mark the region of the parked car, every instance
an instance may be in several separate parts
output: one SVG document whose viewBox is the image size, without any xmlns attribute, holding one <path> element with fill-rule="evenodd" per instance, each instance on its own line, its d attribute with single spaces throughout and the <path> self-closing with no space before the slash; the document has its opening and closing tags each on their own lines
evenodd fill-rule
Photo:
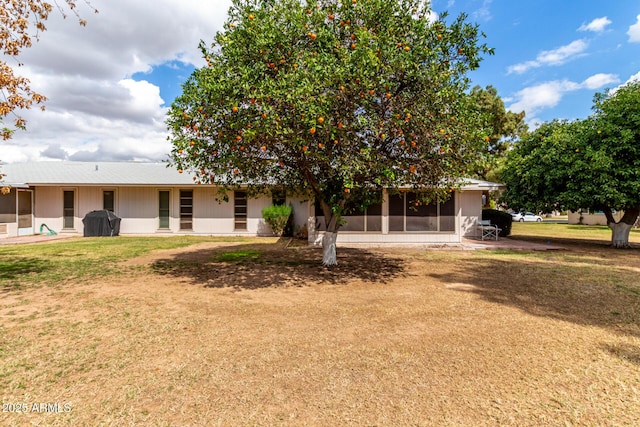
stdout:
<svg viewBox="0 0 640 427">
<path fill-rule="evenodd" d="M 513 221 L 522 222 L 542 222 L 542 217 L 531 212 L 515 212 L 511 214 L 513 218 Z"/>
</svg>

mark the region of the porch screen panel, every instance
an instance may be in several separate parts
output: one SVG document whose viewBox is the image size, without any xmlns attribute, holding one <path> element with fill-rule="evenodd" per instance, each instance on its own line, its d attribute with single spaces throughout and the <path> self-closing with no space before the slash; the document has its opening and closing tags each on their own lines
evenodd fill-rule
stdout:
<svg viewBox="0 0 640 427">
<path fill-rule="evenodd" d="M 193 190 L 180 190 L 180 230 L 193 230 Z"/>
<path fill-rule="evenodd" d="M 168 229 L 170 224 L 169 220 L 170 216 L 170 191 L 159 191 L 159 209 L 158 213 L 159 221 L 159 229 Z"/>
<path fill-rule="evenodd" d="M 406 231 L 438 231 L 438 218 L 437 205 L 433 204 L 425 205 L 419 199 L 419 194 L 412 192 L 408 192 L 405 199 L 406 206 L 405 210 L 406 214 Z"/>
<path fill-rule="evenodd" d="M 365 211 L 363 211 L 352 204 L 347 203 L 345 207 L 345 211 L 349 213 L 341 216 L 343 224 L 340 228 L 341 231 L 365 231 Z"/>
<path fill-rule="evenodd" d="M 0 195 L 0 223 L 15 223 L 16 219 L 16 190 L 12 189 L 9 194 L 4 195 Z"/>
<path fill-rule="evenodd" d="M 399 194 L 389 195 L 389 231 L 404 231 L 404 224 L 405 202 L 404 203 L 405 196 L 404 192 Z"/>
<path fill-rule="evenodd" d="M 371 232 L 382 232 L 382 203 L 371 204 L 367 209 L 366 231 Z"/>
<path fill-rule="evenodd" d="M 455 231 L 455 197 L 452 195 L 448 200 L 440 204 L 440 231 Z"/>
<path fill-rule="evenodd" d="M 65 190 L 63 193 L 63 228 L 68 229 L 74 229 L 74 225 L 75 205 L 74 207 L 75 199 L 75 192 L 72 190 Z"/>
<path fill-rule="evenodd" d="M 32 221 L 32 195 L 31 191 L 18 191 L 18 228 L 29 228 L 33 226 Z"/>
</svg>

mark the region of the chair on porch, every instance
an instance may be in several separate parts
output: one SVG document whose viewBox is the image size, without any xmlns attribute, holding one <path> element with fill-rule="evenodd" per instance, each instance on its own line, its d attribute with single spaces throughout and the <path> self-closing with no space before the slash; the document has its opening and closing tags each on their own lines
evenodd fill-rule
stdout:
<svg viewBox="0 0 640 427">
<path fill-rule="evenodd" d="M 501 229 L 496 226 L 498 225 L 491 224 L 490 220 L 478 220 L 476 227 L 477 235 L 481 240 L 489 239 L 494 240 L 498 240 Z"/>
</svg>

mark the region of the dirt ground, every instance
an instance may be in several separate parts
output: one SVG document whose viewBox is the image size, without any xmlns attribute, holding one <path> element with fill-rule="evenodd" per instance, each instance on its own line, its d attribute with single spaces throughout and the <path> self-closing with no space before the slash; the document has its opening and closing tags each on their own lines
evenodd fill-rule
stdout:
<svg viewBox="0 0 640 427">
<path fill-rule="evenodd" d="M 3 408 L 0 425 L 299 426 L 411 426 L 556 425 L 640 426 L 640 252 L 612 252 L 604 247 L 586 253 L 578 250 L 502 254 L 484 251 L 428 251 L 420 249 L 340 249 L 337 269 L 319 267 L 320 250 L 234 243 L 205 243 L 177 250 L 155 252 L 120 265 L 127 273 L 116 279 L 4 293 L 0 305 L 0 386 Z"/>
</svg>

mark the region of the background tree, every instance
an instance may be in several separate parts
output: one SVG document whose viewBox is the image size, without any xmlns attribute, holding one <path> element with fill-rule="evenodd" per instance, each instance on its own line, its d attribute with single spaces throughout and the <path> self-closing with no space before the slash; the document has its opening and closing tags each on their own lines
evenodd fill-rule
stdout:
<svg viewBox="0 0 640 427">
<path fill-rule="evenodd" d="M 0 63 L 0 134 L 3 140 L 8 140 L 16 129 L 24 129 L 26 124 L 25 119 L 15 113 L 15 110 L 28 109 L 34 104 L 41 104 L 46 100 L 45 96 L 32 90 L 29 84 L 29 80 L 14 73 L 14 66 L 22 66 L 18 58 L 23 49 L 30 47 L 34 41 L 46 30 L 45 22 L 55 7 L 66 17 L 65 8 L 55 1 L 51 3 L 41 0 L 0 0 L 0 50 L 4 55 Z M 82 26 L 86 25 L 86 21 L 77 14 L 77 0 L 63 0 L 67 8 L 75 14 Z M 9 115 L 13 115 L 13 128 L 4 121 Z M 7 59 L 13 59 L 15 65 L 8 64 Z M 2 193 L 6 192 L 8 188 L 2 187 Z M 97 12 L 86 0 L 87 5 Z M 3 176 L 0 172 L 0 183 Z"/>
<path fill-rule="evenodd" d="M 628 247 L 629 232 L 640 212 L 640 82 L 631 82 L 615 91 L 597 93 L 594 98 L 594 113 L 587 119 L 570 122 L 558 121 L 544 124 L 534 132 L 522 139 L 508 155 L 502 178 L 507 188 L 502 199 L 511 207 L 548 212 L 555 209 L 567 209 L 575 211 L 584 208 L 603 211 L 612 230 L 612 246 L 617 247 Z M 624 210 L 624 216 L 616 223 L 613 214 L 614 210 Z"/>
<path fill-rule="evenodd" d="M 499 180 L 499 175 L 495 171 L 499 168 L 510 145 L 527 132 L 528 126 L 524 120 L 526 112 L 515 113 L 507 110 L 502 99 L 498 94 L 497 89 L 490 85 L 483 89 L 479 86 L 473 87 L 470 94 L 480 112 L 484 113 L 490 129 L 488 149 L 482 159 L 477 163 L 477 167 L 474 173 L 476 177 L 486 180 Z"/>
<path fill-rule="evenodd" d="M 172 133 L 172 162 L 177 168 L 195 171 L 199 182 L 220 185 L 227 189 L 246 185 L 252 195 L 278 185 L 305 191 L 321 206 L 326 223 L 323 264 L 336 265 L 335 240 L 347 204 L 363 208 L 379 199 L 382 189 L 406 186 L 421 190 L 419 204 L 446 199 L 484 150 L 488 139 L 469 94 L 466 72 L 479 66 L 481 55 L 492 51 L 479 41 L 478 27 L 467 23 L 463 14 L 448 25 L 444 13 L 435 22 L 427 3 L 420 0 L 301 1 L 297 0 L 234 0 L 228 21 L 211 46 L 200 45 L 209 66 L 195 70 L 183 87 L 183 94 L 174 101 L 167 121 Z"/>
</svg>

